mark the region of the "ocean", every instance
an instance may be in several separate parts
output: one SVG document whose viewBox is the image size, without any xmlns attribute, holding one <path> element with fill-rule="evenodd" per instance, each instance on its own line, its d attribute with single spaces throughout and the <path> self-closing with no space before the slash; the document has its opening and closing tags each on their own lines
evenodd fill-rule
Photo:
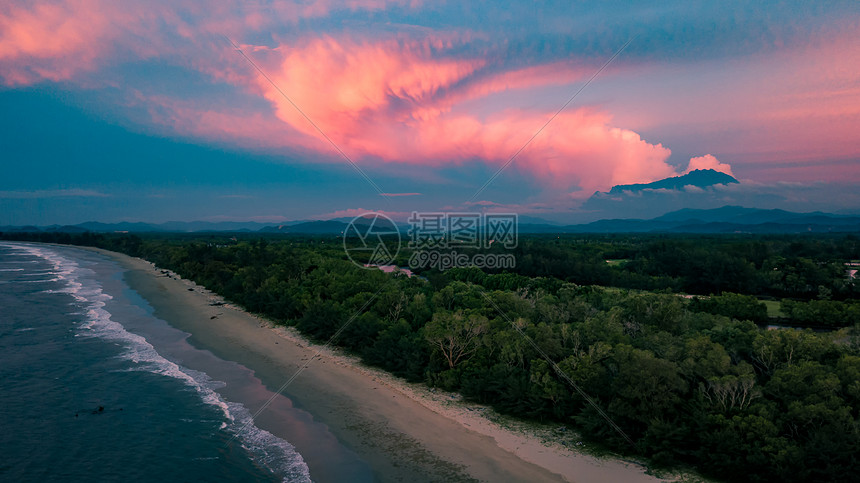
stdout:
<svg viewBox="0 0 860 483">
<path fill-rule="evenodd" d="M 241 402 L 228 400 L 219 392 L 229 380 L 242 381 L 240 385 L 259 385 L 247 369 L 190 346 L 186 335 L 154 316 L 146 301 L 124 283 L 121 266 L 101 254 L 69 247 L 0 242 L 0 463 L 0 481 L 272 481 L 299 482 L 312 480 L 308 465 L 291 443 L 256 426 L 249 410 Z M 369 468 L 345 447 L 331 449 L 332 464 L 321 480 L 337 480 L 352 475 L 361 480 L 373 480 Z M 305 436 L 321 433 L 320 440 L 334 439 L 301 409 L 290 409 L 292 422 Z"/>
</svg>

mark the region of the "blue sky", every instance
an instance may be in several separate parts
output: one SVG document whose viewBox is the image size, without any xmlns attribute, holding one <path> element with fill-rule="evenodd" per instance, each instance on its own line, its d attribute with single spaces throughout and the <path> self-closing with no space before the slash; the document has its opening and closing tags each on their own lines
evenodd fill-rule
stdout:
<svg viewBox="0 0 860 483">
<path fill-rule="evenodd" d="M 171 2 L 112 2 L 96 0 L 62 0 L 13 3 L 0 10 L 0 167 L 0 224 L 66 224 L 86 221 L 253 220 L 269 222 L 354 215 L 371 209 L 402 217 L 411 210 L 510 211 L 567 223 L 641 212 L 616 206 L 597 211 L 583 207 L 591 194 L 618 184 L 647 182 L 684 173 L 694 165 L 731 172 L 742 184 L 706 193 L 675 193 L 667 207 L 688 202 L 707 208 L 730 204 L 801 211 L 860 212 L 855 186 L 860 179 L 860 12 L 859 3 L 639 2 L 416 2 L 354 1 L 346 8 L 335 2 Z M 540 135 L 475 199 L 474 193 L 540 129 Z M 617 57 L 543 130 L 544 123 L 617 52 Z M 341 157 L 329 140 L 367 174 L 383 192 L 402 196 L 382 196 Z"/>
</svg>

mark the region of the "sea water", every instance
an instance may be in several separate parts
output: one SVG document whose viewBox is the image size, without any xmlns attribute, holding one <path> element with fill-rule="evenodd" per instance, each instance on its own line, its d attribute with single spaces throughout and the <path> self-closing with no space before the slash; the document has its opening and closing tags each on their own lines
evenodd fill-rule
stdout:
<svg viewBox="0 0 860 483">
<path fill-rule="evenodd" d="M 141 309 L 141 302 L 122 281 L 120 267 L 99 254 L 64 247 L 0 242 L 0 456 L 0 481 L 310 481 L 310 473 L 302 457 L 289 442 L 255 426 L 249 410 L 240 403 L 227 400 L 216 391 L 224 384 L 162 355 L 142 333 L 155 337 L 165 324 Z M 352 462 L 353 466 L 366 473 L 360 462 Z"/>
</svg>

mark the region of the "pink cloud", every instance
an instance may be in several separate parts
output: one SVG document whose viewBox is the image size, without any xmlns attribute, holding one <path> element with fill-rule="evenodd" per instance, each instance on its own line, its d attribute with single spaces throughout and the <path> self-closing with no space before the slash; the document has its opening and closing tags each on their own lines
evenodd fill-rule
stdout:
<svg viewBox="0 0 860 483">
<path fill-rule="evenodd" d="M 438 92 L 469 76 L 485 64 L 482 59 L 447 59 L 434 57 L 434 49 L 445 45 L 448 39 L 429 36 L 421 40 L 399 39 L 371 42 L 333 39 L 329 37 L 311 40 L 300 46 L 283 45 L 268 52 L 260 52 L 270 66 L 269 75 L 277 86 L 312 120 L 328 135 L 344 139 L 349 137 L 367 121 L 366 116 L 382 115 L 402 124 L 428 117 L 420 114 L 422 106 L 427 106 Z M 317 132 L 277 89 L 261 76 L 256 76 L 256 81 L 263 94 L 275 107 L 278 117 L 295 128 L 312 136 L 318 136 Z"/>
<path fill-rule="evenodd" d="M 407 28 L 400 34 L 381 33 L 362 38 L 344 33 L 337 37 L 304 37 L 282 26 L 300 26 L 303 19 L 324 17 L 338 10 L 383 10 L 393 3 L 413 8 L 417 1 L 352 0 L 346 3 L 329 0 L 248 4 L 243 2 L 55 0 L 34 2 L 12 1 L 0 5 L 0 83 L 10 86 L 66 81 L 89 87 L 112 86 L 129 94 L 128 104 L 145 107 L 163 133 L 260 150 L 286 150 L 313 155 L 312 162 L 338 159 L 330 145 L 281 95 L 221 39 L 223 34 L 240 41 L 276 33 L 271 46 L 249 45 L 245 50 L 331 139 L 358 163 L 430 169 L 440 166 L 479 162 L 495 167 L 503 165 L 547 119 L 552 112 L 520 109 L 502 110 L 486 103 L 480 113 L 469 110 L 495 93 L 582 81 L 595 69 L 580 59 L 545 64 L 509 66 L 503 56 L 486 52 L 465 55 L 477 34 Z M 811 177 L 860 181 L 856 160 L 860 158 L 860 87 L 860 50 L 854 25 L 847 29 L 825 28 L 801 46 L 731 60 L 732 78 L 725 77 L 726 63 L 702 63 L 679 94 L 678 83 L 660 83 L 666 91 L 643 100 L 622 118 L 596 109 L 570 108 L 553 121 L 508 169 L 562 191 L 580 188 L 573 197 L 618 184 L 651 181 L 677 173 L 666 163 L 670 150 L 622 127 L 640 119 L 635 130 L 670 124 L 677 133 L 694 136 L 699 150 L 716 154 L 692 158 L 688 169 L 714 169 L 774 179 L 784 175 L 796 180 Z M 270 110 L 226 106 L 225 102 L 181 100 L 166 93 L 143 94 L 118 74 L 105 72 L 118 64 L 148 59 L 195 70 L 269 104 Z"/>
<path fill-rule="evenodd" d="M 343 7 L 327 2 L 247 8 L 236 2 L 205 5 L 193 2 L 162 3 L 112 2 L 105 0 L 68 0 L 31 5 L 22 3 L 0 10 L 0 70 L 3 82 L 10 85 L 35 83 L 43 80 L 111 83 L 128 91 L 130 105 L 144 106 L 167 135 L 198 138 L 260 150 L 287 150 L 314 155 L 312 160 L 330 162 L 339 158 L 317 127 L 353 160 L 362 164 L 436 167 L 481 162 L 497 168 L 507 162 L 545 122 L 551 113 L 539 110 L 490 108 L 488 115 L 458 109 L 465 101 L 482 99 L 496 92 L 568 83 L 583 77 L 592 70 L 574 61 L 506 69 L 490 56 L 451 54 L 470 42 L 470 34 L 420 31 L 361 40 L 350 36 L 277 40 L 277 47 L 244 46 L 247 55 L 257 62 L 300 109 L 301 113 L 221 38 L 222 33 L 240 39 L 280 23 L 295 23 L 298 19 L 325 15 L 334 9 L 383 9 L 385 1 L 352 2 Z M 614 126 L 610 115 L 591 108 L 570 109 L 560 114 L 518 157 L 509 170 L 538 180 L 558 190 L 588 192 L 618 184 L 652 181 L 676 173 L 666 162 L 670 152 L 666 147 L 646 141 L 636 132 Z M 272 110 L 228 106 L 213 100 L 185 100 L 165 94 L 144 94 L 120 79 L 80 78 L 114 62 L 156 58 L 196 70 L 268 102 Z M 195 18 L 194 26 L 184 19 Z"/>
<path fill-rule="evenodd" d="M 695 170 L 707 170 L 709 169 L 717 171 L 733 176 L 731 165 L 720 162 L 715 156 L 708 154 L 703 156 L 691 158 L 687 168 L 683 174 L 686 174 Z"/>
<path fill-rule="evenodd" d="M 361 161 L 438 166 L 479 160 L 495 165 L 503 165 L 546 121 L 548 113 L 539 111 L 507 110 L 482 118 L 472 114 L 450 111 L 451 97 L 463 99 L 515 86 L 529 86 L 529 76 L 554 72 L 560 75 L 534 78 L 530 82 L 537 85 L 554 82 L 571 73 L 555 65 L 493 76 L 484 90 L 472 86 L 458 92 L 458 86 L 469 83 L 486 64 L 482 59 L 449 59 L 434 50 L 449 44 L 452 39 L 429 36 L 419 40 L 403 38 L 373 42 L 328 38 L 311 40 L 302 45 L 260 50 L 254 54 L 267 69 L 276 87 L 257 74 L 251 89 L 259 89 L 274 107 L 276 116 L 293 130 L 323 141 L 317 127 L 350 156 Z M 612 126 L 608 115 L 588 109 L 564 111 L 520 155 L 512 168 L 563 189 L 575 186 L 590 190 L 622 183 L 645 182 L 671 175 L 675 172 L 666 162 L 670 151 L 662 146 L 647 143 L 637 133 Z"/>
<path fill-rule="evenodd" d="M 23 3 L 8 5 L 0 10 L 0 76 L 7 85 L 28 84 L 44 79 L 56 81 L 68 79 L 77 72 L 94 69 L 97 60 L 108 47 L 105 39 L 112 36 L 110 19 L 113 15 L 97 8 L 88 17 L 81 13 L 93 6 L 95 2 L 76 0 L 65 2 L 30 4 Z"/>
<path fill-rule="evenodd" d="M 510 70 L 506 70 L 501 66 L 489 65 L 445 91 L 434 101 L 434 105 L 419 110 L 413 113 L 414 118 L 424 119 L 436 116 L 449 111 L 455 106 L 464 102 L 489 96 L 496 93 L 515 90 L 523 90 L 552 85 L 565 85 L 579 80 L 592 74 L 594 70 L 593 66 L 572 65 L 569 61 L 533 66 Z"/>
<path fill-rule="evenodd" d="M 13 1 L 0 5 L 0 81 L 6 85 L 28 85 L 45 80 L 58 81 L 77 79 L 83 74 L 114 63 L 157 57 L 169 59 L 214 75 L 218 69 L 206 62 L 211 53 L 213 39 L 221 40 L 222 35 L 237 35 L 258 31 L 265 32 L 309 18 L 321 17 L 337 10 L 380 10 L 391 4 L 417 5 L 418 1 L 354 0 L 347 2 L 324 0 L 251 5 L 237 0 L 225 2 L 201 2 L 190 0 L 168 1 L 75 0 Z"/>
</svg>

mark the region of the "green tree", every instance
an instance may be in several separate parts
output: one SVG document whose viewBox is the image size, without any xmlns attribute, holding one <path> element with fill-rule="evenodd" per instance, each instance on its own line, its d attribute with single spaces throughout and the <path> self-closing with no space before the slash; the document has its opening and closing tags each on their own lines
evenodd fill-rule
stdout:
<svg viewBox="0 0 860 483">
<path fill-rule="evenodd" d="M 444 358 L 451 370 L 458 364 L 468 358 L 477 351 L 481 343 L 483 334 L 487 331 L 488 321 L 485 317 L 477 315 L 465 315 L 462 311 L 454 312 L 441 311 L 434 314 L 432 320 L 424 327 L 424 334 L 426 339 Z"/>
</svg>

